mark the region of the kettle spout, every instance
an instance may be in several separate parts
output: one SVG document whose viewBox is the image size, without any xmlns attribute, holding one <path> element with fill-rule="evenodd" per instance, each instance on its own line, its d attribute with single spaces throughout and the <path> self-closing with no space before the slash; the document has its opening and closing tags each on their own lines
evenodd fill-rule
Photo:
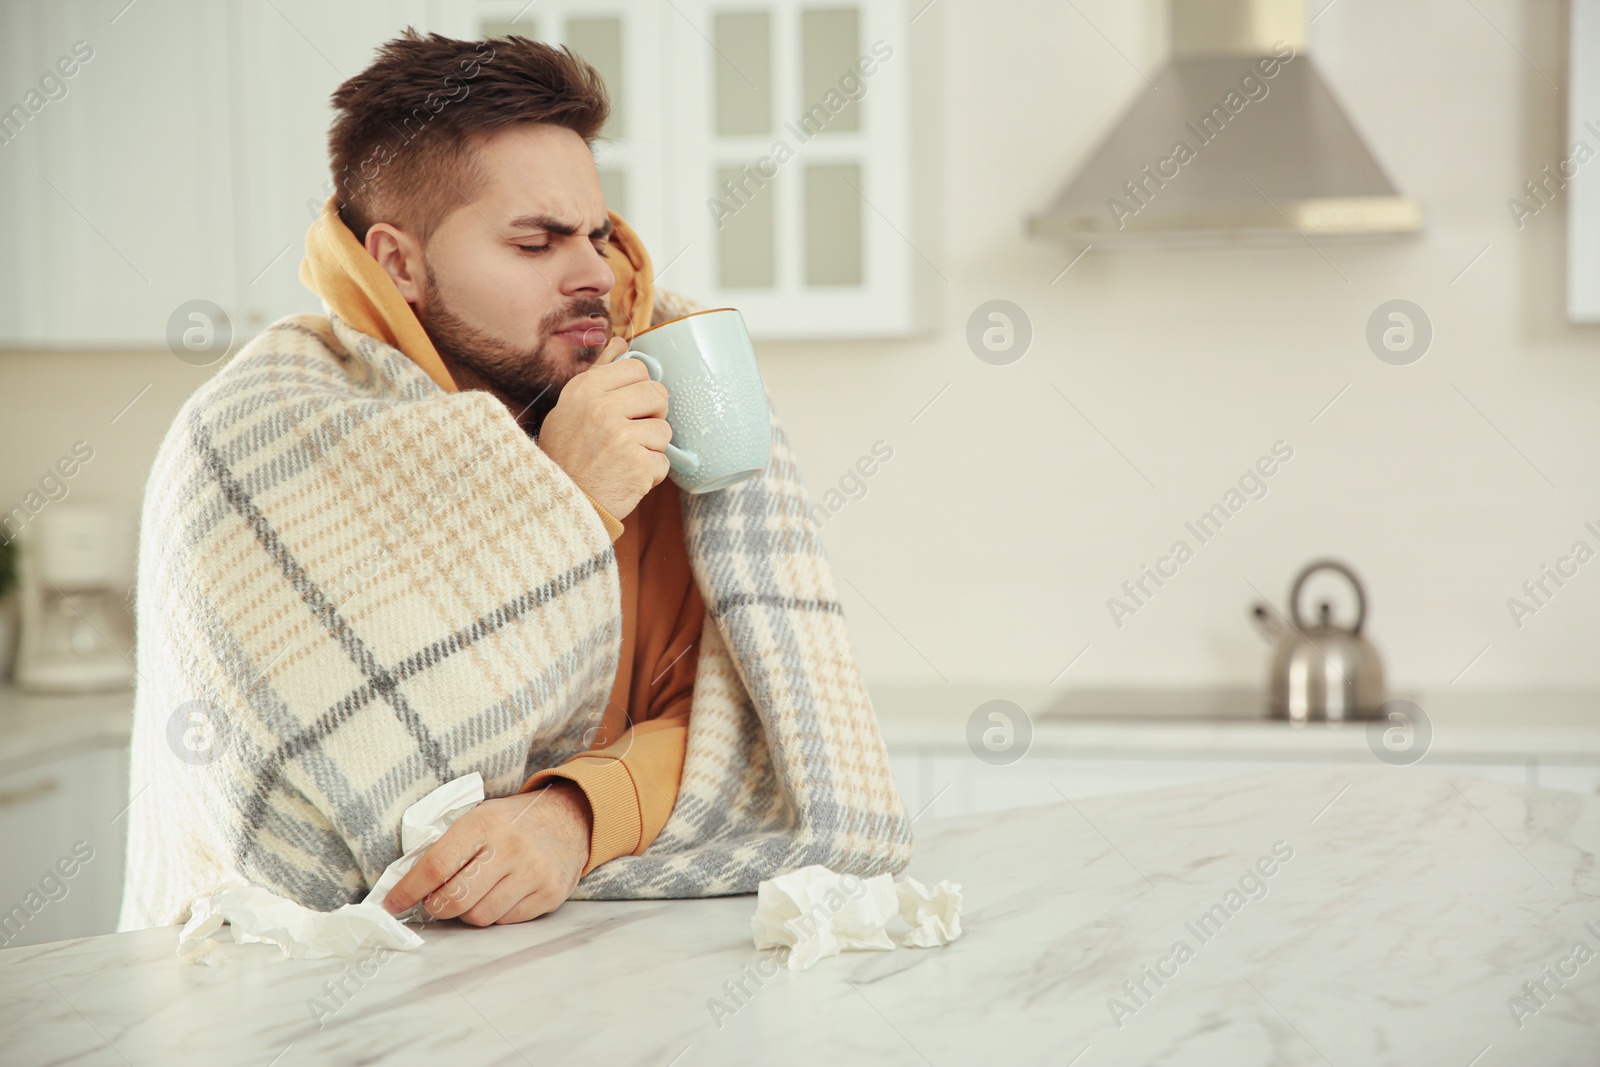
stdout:
<svg viewBox="0 0 1600 1067">
<path fill-rule="evenodd" d="M 1257 627 L 1269 643 L 1275 644 L 1286 634 L 1286 629 L 1277 614 L 1265 603 L 1257 602 L 1252 609 L 1252 616 Z"/>
</svg>

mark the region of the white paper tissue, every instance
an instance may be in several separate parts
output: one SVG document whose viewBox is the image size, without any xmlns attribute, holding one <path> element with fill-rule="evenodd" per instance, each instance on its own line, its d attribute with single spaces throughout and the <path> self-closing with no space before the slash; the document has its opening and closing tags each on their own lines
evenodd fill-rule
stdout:
<svg viewBox="0 0 1600 1067">
<path fill-rule="evenodd" d="M 421 946 L 422 939 L 375 903 L 347 904 L 332 912 L 316 912 L 257 886 L 232 887 L 197 901 L 179 937 L 177 954 L 188 961 L 213 965 L 222 962 L 221 945 L 213 936 L 225 922 L 230 925 L 235 943 L 275 943 L 287 957 L 305 959 L 352 955 L 366 947 L 385 946 L 392 949 L 411 950 Z"/>
<path fill-rule="evenodd" d="M 837 954 L 844 949 L 892 950 L 895 946 L 884 927 L 898 907 L 891 876 L 885 874 L 864 880 L 854 876 L 841 876 L 821 865 L 812 865 L 759 883 L 757 910 L 751 921 L 756 948 L 790 947 L 787 967 L 792 970 L 805 970 L 823 958 Z"/>
<path fill-rule="evenodd" d="M 416 863 L 426 851 L 459 818 L 485 798 L 484 784 L 481 775 L 475 771 L 439 787 L 407 808 L 402 816 L 401 831 L 402 855 L 387 867 L 362 903 L 375 903 L 382 911 L 382 901 L 389 891 Z M 419 903 L 398 918 L 404 921 L 431 921 Z"/>
<path fill-rule="evenodd" d="M 191 907 L 191 917 L 178 936 L 177 955 L 193 963 L 221 963 L 220 943 L 214 938 L 225 922 L 231 927 L 235 943 L 275 943 L 287 957 L 311 959 L 352 955 L 369 946 L 411 951 L 423 945 L 422 939 L 403 922 L 430 920 L 419 904 L 401 916 L 391 916 L 381 903 L 391 888 L 452 823 L 484 799 L 484 782 L 477 771 L 442 785 L 407 808 L 402 817 L 401 838 L 402 855 L 387 867 L 367 896 L 359 903 L 347 904 L 331 912 L 319 912 L 255 886 L 233 887 L 201 899 Z"/>
<path fill-rule="evenodd" d="M 888 929 L 889 921 L 898 915 L 910 929 L 897 943 L 907 947 L 933 947 L 945 944 L 959 936 L 960 885 L 941 880 L 931 891 L 910 877 L 897 885 L 888 873 L 864 879 L 851 874 L 839 875 L 823 865 L 812 865 L 759 883 L 757 909 L 751 921 L 756 949 L 789 947 L 787 965 L 790 970 L 806 970 L 822 959 L 847 950 L 892 950 L 897 946 Z"/>
<path fill-rule="evenodd" d="M 936 947 L 950 942 L 961 935 L 959 914 L 962 897 L 960 885 L 943 880 L 937 883 L 931 891 L 915 879 L 908 876 L 896 886 L 900 916 L 912 929 L 899 942 L 906 947 Z"/>
</svg>

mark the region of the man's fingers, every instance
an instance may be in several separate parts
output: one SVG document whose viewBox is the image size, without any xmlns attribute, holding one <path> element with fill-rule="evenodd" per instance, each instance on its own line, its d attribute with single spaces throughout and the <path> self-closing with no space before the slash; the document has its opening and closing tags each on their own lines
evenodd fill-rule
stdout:
<svg viewBox="0 0 1600 1067">
<path fill-rule="evenodd" d="M 499 924 L 512 924 L 527 921 L 557 909 L 563 901 L 560 895 L 552 890 L 543 890 L 525 896 L 495 921 Z"/>
<path fill-rule="evenodd" d="M 490 925 L 513 906 L 526 892 L 525 879 L 518 877 L 520 872 L 509 871 L 500 873 L 482 872 L 476 880 L 467 882 L 467 891 L 472 899 L 461 902 L 452 902 L 435 912 L 430 906 L 434 898 L 429 898 L 423 905 L 439 919 L 459 918 L 470 925 L 483 926 Z"/>
<path fill-rule="evenodd" d="M 501 879 L 470 908 L 459 915 L 462 922 L 477 926 L 485 926 L 501 922 L 514 921 L 507 918 L 509 913 L 530 895 L 529 889 L 539 886 L 542 872 L 522 870 L 510 872 Z M 544 891 L 536 888 L 535 893 Z M 531 873 L 534 880 L 528 879 Z"/>
<path fill-rule="evenodd" d="M 663 418 L 635 419 L 633 426 L 638 431 L 640 442 L 653 451 L 663 453 L 667 444 L 671 441 L 673 431 L 669 423 Z"/>
<path fill-rule="evenodd" d="M 476 907 L 506 873 L 505 864 L 497 863 L 493 846 L 487 846 L 474 856 L 447 881 L 436 890 L 423 898 L 423 908 L 436 919 L 454 918 Z"/>
<path fill-rule="evenodd" d="M 610 392 L 605 400 L 612 410 L 629 419 L 640 419 L 644 418 L 665 419 L 668 409 L 668 394 L 666 388 L 659 383 L 645 379 L 624 385 Z"/>
<path fill-rule="evenodd" d="M 640 360 L 630 359 L 619 362 L 613 361 L 603 365 L 598 363 L 571 378 L 562 389 L 562 395 L 573 390 L 576 396 L 586 392 L 596 394 L 607 394 L 613 391 L 624 389 L 634 384 L 649 381 L 648 370 Z"/>
<path fill-rule="evenodd" d="M 663 452 L 656 452 L 652 476 L 652 489 L 667 478 L 670 472 L 670 461 Z"/>
<path fill-rule="evenodd" d="M 614 336 L 606 345 L 595 361 L 594 366 L 599 366 L 609 364 L 629 349 L 629 342 L 620 336 Z"/>
<path fill-rule="evenodd" d="M 455 823 L 426 851 L 413 868 L 398 881 L 385 898 L 384 907 L 392 914 L 401 914 L 454 877 L 485 845 L 481 833 L 474 833 L 478 823 L 469 813 Z"/>
</svg>

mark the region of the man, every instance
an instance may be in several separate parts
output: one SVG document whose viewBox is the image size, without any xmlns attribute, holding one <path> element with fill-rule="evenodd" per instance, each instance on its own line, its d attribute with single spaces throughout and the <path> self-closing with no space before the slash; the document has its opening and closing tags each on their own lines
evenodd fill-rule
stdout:
<svg viewBox="0 0 1600 1067">
<path fill-rule="evenodd" d="M 599 76 L 571 53 L 516 37 L 473 43 L 406 32 L 336 91 L 330 145 L 336 192 L 309 234 L 301 275 L 330 313 L 275 322 L 185 405 L 153 468 L 141 529 L 139 644 L 129 862 L 121 928 L 180 921 L 203 891 L 252 882 L 321 909 L 359 898 L 398 851 L 398 812 L 437 785 L 477 769 L 490 797 L 460 819 L 389 893 L 384 905 L 482 925 L 530 920 L 578 896 L 682 896 L 751 891 L 756 880 L 813 861 L 865 875 L 904 868 L 912 838 L 819 550 L 805 535 L 805 497 L 779 424 L 767 473 L 741 486 L 686 499 L 667 478 L 668 395 L 637 360 L 615 362 L 635 332 L 695 308 L 652 287 L 649 257 L 629 226 L 606 208 L 590 148 L 610 109 Z"/>
</svg>

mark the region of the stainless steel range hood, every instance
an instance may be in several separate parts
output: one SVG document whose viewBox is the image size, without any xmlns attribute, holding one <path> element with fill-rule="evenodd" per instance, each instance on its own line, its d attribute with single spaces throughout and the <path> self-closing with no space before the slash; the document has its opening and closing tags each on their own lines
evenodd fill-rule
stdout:
<svg viewBox="0 0 1600 1067">
<path fill-rule="evenodd" d="M 1420 205 L 1398 193 L 1306 55 L 1304 0 L 1171 0 L 1173 58 L 1046 210 L 1027 217 L 1029 234 L 1097 245 L 1299 241 L 1304 237 L 1390 237 L 1417 233 L 1422 226 Z"/>
</svg>

